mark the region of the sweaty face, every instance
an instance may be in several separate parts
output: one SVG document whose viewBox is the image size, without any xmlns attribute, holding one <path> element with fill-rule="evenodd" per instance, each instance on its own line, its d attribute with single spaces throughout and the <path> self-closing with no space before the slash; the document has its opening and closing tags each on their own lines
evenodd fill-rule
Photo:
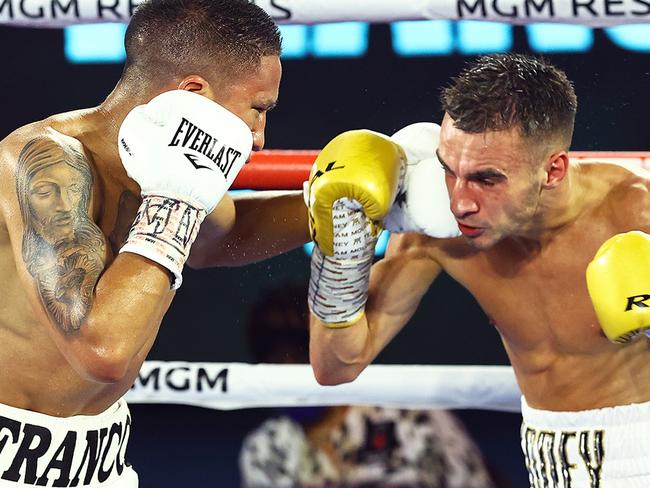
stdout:
<svg viewBox="0 0 650 488">
<path fill-rule="evenodd" d="M 46 168 L 36 173 L 29 183 L 28 194 L 29 205 L 34 221 L 34 225 L 36 232 L 52 245 L 56 245 L 74 238 L 75 211 L 79 208 L 79 204 L 82 194 L 79 184 L 79 171 L 62 162 Z"/>
<path fill-rule="evenodd" d="M 258 67 L 254 72 L 247 72 L 228 85 L 219 93 L 215 93 L 215 101 L 240 117 L 251 129 L 253 136 L 253 150 L 258 151 L 264 147 L 265 138 L 264 134 L 267 114 L 277 103 L 282 71 L 279 56 L 263 56 Z"/>
<path fill-rule="evenodd" d="M 509 236 L 527 236 L 534 230 L 538 216 L 543 175 L 542 165 L 534 156 L 540 153 L 523 140 L 516 129 L 472 134 L 455 128 L 450 117 L 445 115 L 442 124 L 438 155 L 446 175 L 446 183 L 450 198 L 451 209 L 459 224 L 459 228 L 470 245 L 478 249 L 487 249 Z"/>
</svg>

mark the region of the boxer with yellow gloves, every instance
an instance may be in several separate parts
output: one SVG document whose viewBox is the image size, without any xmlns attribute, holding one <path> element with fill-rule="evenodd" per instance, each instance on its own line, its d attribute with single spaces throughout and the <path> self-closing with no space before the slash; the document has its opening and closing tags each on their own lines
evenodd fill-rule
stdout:
<svg viewBox="0 0 650 488">
<path fill-rule="evenodd" d="M 312 276 L 322 293 L 313 308 L 309 355 L 317 381 L 327 385 L 353 381 L 407 323 L 436 277 L 444 271 L 471 293 L 497 328 L 523 393 L 521 442 L 531 487 L 574 488 L 629 488 L 650 486 L 650 342 L 640 331 L 649 327 L 650 275 L 650 177 L 613 163 L 579 163 L 568 158 L 577 104 L 572 85 L 564 73 L 544 60 L 517 54 L 485 56 L 471 64 L 441 92 L 444 115 L 438 135 L 417 135 L 409 143 L 397 142 L 415 166 L 401 174 L 396 201 L 383 219 L 384 226 L 409 232 L 392 234 L 385 257 L 373 264 L 367 278 L 346 281 L 344 291 L 357 290 L 353 308 L 342 300 L 335 307 L 345 312 L 332 325 L 326 312 L 331 293 L 338 299 L 338 279 L 345 274 L 334 265 L 313 266 Z M 439 306 L 423 341 L 436 342 L 440 328 L 459 330 L 454 348 L 473 341 L 455 310 Z M 353 323 L 349 327 L 331 328 L 346 321 Z M 435 154 L 437 166 L 425 166 Z M 445 224 L 451 211 L 453 227 Z"/>
</svg>

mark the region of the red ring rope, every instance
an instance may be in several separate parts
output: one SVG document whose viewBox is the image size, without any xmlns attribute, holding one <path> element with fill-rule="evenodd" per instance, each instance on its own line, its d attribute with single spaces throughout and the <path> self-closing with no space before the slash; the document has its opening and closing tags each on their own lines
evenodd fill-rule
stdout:
<svg viewBox="0 0 650 488">
<path fill-rule="evenodd" d="M 266 190 L 272 189 L 283 190 L 293 190 L 302 189 L 302 184 L 308 177 L 312 165 L 320 150 L 264 150 L 253 154 L 249 163 L 241 170 L 232 187 L 234 189 L 243 189 Z M 570 153 L 572 158 L 581 159 L 613 160 L 626 161 L 633 164 L 637 164 L 646 169 L 650 169 L 650 152 L 601 152 L 575 151 Z"/>
</svg>

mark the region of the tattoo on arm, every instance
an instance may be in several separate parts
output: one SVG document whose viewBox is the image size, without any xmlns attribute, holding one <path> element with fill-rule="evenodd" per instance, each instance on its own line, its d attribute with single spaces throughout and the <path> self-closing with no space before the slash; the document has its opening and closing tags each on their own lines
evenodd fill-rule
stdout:
<svg viewBox="0 0 650 488">
<path fill-rule="evenodd" d="M 68 335 L 78 331 L 89 313 L 92 302 L 94 289 L 105 264 L 106 239 L 88 214 L 93 180 L 93 176 L 89 163 L 83 154 L 73 148 L 64 146 L 48 138 L 43 137 L 31 140 L 20 153 L 16 173 L 16 189 L 24 227 L 22 246 L 22 256 L 28 271 L 35 280 L 41 300 L 51 319 Z"/>
</svg>

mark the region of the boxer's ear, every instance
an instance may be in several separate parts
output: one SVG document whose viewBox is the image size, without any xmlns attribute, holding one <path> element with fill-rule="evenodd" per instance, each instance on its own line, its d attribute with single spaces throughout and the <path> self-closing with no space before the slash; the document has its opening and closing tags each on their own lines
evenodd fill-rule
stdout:
<svg viewBox="0 0 650 488">
<path fill-rule="evenodd" d="M 559 151 L 559 152 L 551 154 L 545 163 L 546 178 L 543 184 L 543 188 L 550 189 L 557 187 L 567 174 L 569 166 L 569 157 L 567 151 Z"/>
<path fill-rule="evenodd" d="M 189 91 L 211 98 L 212 93 L 212 89 L 209 82 L 206 79 L 199 75 L 192 74 L 185 77 L 178 83 L 177 89 Z"/>
</svg>

